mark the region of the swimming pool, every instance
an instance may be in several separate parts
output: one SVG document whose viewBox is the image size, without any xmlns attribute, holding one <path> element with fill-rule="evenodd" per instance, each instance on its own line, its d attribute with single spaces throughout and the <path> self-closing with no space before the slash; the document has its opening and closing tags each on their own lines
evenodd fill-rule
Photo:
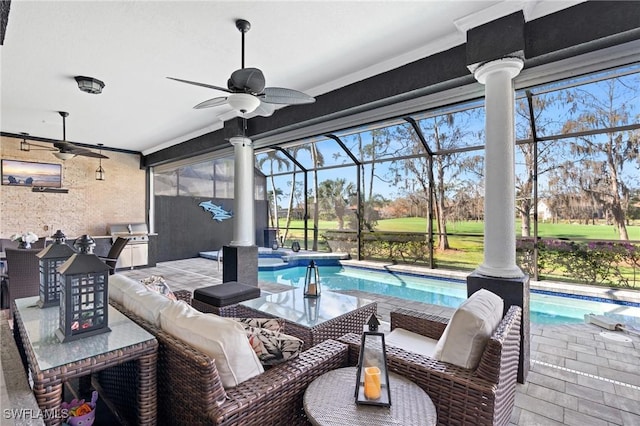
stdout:
<svg viewBox="0 0 640 426">
<path fill-rule="evenodd" d="M 466 281 L 391 272 L 344 266 L 319 266 L 322 287 L 331 290 L 357 290 L 431 304 L 441 305 L 456 308 L 466 299 Z M 561 296 L 532 290 L 530 304 L 531 322 L 537 324 L 563 324 L 584 322 L 584 315 L 590 313 L 609 316 L 624 324 L 640 328 L 640 305 L 632 303 L 628 305 L 576 298 L 567 295 Z M 306 267 L 298 266 L 281 269 L 259 270 L 258 280 L 295 286 L 303 286 Z"/>
</svg>

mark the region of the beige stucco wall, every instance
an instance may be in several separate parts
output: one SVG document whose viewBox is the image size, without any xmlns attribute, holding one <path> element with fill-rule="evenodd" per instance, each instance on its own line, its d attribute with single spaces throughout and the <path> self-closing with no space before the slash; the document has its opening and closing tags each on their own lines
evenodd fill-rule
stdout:
<svg viewBox="0 0 640 426">
<path fill-rule="evenodd" d="M 0 137 L 0 158 L 25 161 L 62 164 L 62 187 L 69 189 L 68 193 L 44 193 L 32 192 L 31 188 L 5 185 L 0 186 L 0 238 L 8 238 L 12 233 L 32 231 L 39 236 L 50 236 L 59 228 L 70 238 L 87 233 L 93 236 L 107 235 L 107 224 L 118 223 L 145 222 L 145 171 L 139 168 L 140 156 L 109 151 L 104 152 L 110 159 L 101 161 L 106 173 L 106 181 L 95 181 L 95 171 L 98 166 L 98 159 L 78 156 L 66 161 L 62 161 L 53 156 L 50 151 L 32 149 L 28 152 L 20 151 L 20 139 Z M 38 143 L 44 146 L 53 146 L 46 143 Z"/>
</svg>

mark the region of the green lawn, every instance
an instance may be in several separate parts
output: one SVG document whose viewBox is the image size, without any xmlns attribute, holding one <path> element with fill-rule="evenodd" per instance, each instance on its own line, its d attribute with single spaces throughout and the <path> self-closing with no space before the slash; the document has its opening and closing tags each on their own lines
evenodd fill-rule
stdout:
<svg viewBox="0 0 640 426">
<path fill-rule="evenodd" d="M 434 252 L 434 260 L 437 268 L 450 269 L 473 270 L 483 262 L 483 232 L 484 226 L 483 222 L 471 221 L 453 222 L 447 224 L 448 238 L 450 250 Z M 616 227 L 602 223 L 590 225 L 567 223 L 540 223 L 538 227 L 538 236 L 545 238 L 566 238 L 572 240 L 589 239 L 618 240 Z M 426 220 L 422 218 L 400 218 L 379 220 L 375 230 L 381 232 L 401 232 L 422 233 L 426 232 Z M 289 246 L 294 239 L 303 243 L 304 231 L 303 232 L 304 221 L 298 220 L 291 222 L 291 228 L 301 229 L 290 229 L 285 246 Z M 324 231 L 337 229 L 337 221 L 319 221 L 319 250 L 330 250 L 326 245 L 326 241 L 322 238 Z M 627 227 L 628 234 L 631 240 L 640 240 L 640 225 L 635 224 Z M 623 273 L 635 282 L 638 271 L 622 266 Z M 342 251 L 349 251 L 353 255 L 357 252 L 354 243 L 337 248 Z M 569 279 L 562 275 L 562 271 L 556 271 L 555 275 L 546 277 L 548 279 Z M 520 235 L 520 221 L 516 221 L 516 235 Z M 313 232 L 309 228 L 308 235 L 310 245 L 313 238 Z M 388 256 L 389 251 L 379 250 L 381 256 Z M 281 220 L 281 226 L 284 227 L 284 220 Z M 389 259 L 379 259 L 387 262 Z M 313 222 L 308 222 L 311 227 Z"/>
<path fill-rule="evenodd" d="M 539 223 L 538 232 L 539 237 L 556 238 L 567 238 L 580 239 L 580 238 L 617 240 L 619 238 L 616 227 L 612 225 L 600 224 L 590 225 L 567 223 Z M 400 232 L 426 232 L 426 219 L 414 217 L 379 220 L 375 229 L 379 231 Z M 484 223 L 479 221 L 466 221 L 462 222 L 451 222 L 447 224 L 447 232 L 455 234 L 483 234 Z M 633 225 L 627 227 L 630 240 L 640 240 L 640 225 Z M 319 221 L 319 230 L 337 229 L 337 221 Z M 303 228 L 305 223 L 301 220 L 296 220 L 291 222 L 290 228 Z M 290 230 L 290 234 L 299 238 L 303 235 L 302 229 Z M 521 223 L 518 219 L 516 223 L 516 235 L 520 235 Z M 285 219 L 280 221 L 280 227 L 285 227 Z M 533 224 L 530 232 L 533 233 Z M 308 225 L 312 226 L 311 220 Z M 434 224 L 434 232 L 436 228 Z"/>
</svg>

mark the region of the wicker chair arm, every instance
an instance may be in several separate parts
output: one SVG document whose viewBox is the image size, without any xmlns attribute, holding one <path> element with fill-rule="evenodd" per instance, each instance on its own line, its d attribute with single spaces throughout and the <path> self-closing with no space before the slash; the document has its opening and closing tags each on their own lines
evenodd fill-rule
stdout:
<svg viewBox="0 0 640 426">
<path fill-rule="evenodd" d="M 186 302 L 187 304 L 191 305 L 192 293 L 191 291 L 187 290 L 177 290 L 172 292 L 174 293 L 174 294 L 177 299 L 177 300 L 181 300 Z"/>
<path fill-rule="evenodd" d="M 255 377 L 244 382 L 232 389 L 227 389 L 227 399 L 222 405 L 214 407 L 209 411 L 209 418 L 214 425 L 256 424 L 265 425 L 304 423 L 302 413 L 302 402 L 304 391 L 313 380 L 323 374 L 334 369 L 347 365 L 348 348 L 345 344 L 332 340 L 327 340 L 303 352 L 296 358 L 276 366 Z"/>
<path fill-rule="evenodd" d="M 421 312 L 400 308 L 390 312 L 391 324 L 391 330 L 398 328 L 402 328 L 427 337 L 437 340 L 441 337 L 447 324 L 450 319 Z"/>
<path fill-rule="evenodd" d="M 517 369 L 517 363 L 520 347 L 520 331 L 522 312 L 520 307 L 513 305 L 509 309 L 500 323 L 488 341 L 476 370 L 476 374 L 492 382 L 501 382 L 506 376 L 511 374 L 514 367 Z M 515 358 L 516 362 L 511 361 Z"/>
</svg>

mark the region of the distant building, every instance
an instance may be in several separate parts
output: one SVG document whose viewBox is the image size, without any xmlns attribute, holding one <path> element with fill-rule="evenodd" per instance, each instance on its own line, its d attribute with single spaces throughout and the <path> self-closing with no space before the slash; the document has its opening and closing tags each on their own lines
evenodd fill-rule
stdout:
<svg viewBox="0 0 640 426">
<path fill-rule="evenodd" d="M 549 205 L 546 200 L 542 199 L 544 200 L 539 200 L 537 206 L 537 210 L 538 220 L 541 221 L 550 221 L 553 219 L 554 215 Z"/>
</svg>

